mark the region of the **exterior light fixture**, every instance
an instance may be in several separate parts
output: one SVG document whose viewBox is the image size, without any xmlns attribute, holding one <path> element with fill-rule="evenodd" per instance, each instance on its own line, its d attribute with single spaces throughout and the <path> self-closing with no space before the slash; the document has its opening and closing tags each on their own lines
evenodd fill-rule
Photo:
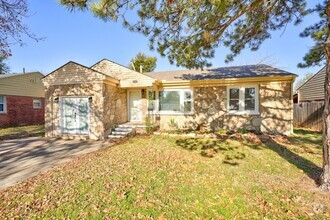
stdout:
<svg viewBox="0 0 330 220">
<path fill-rule="evenodd" d="M 59 97 L 58 96 L 54 98 L 54 103 L 59 103 Z"/>
</svg>

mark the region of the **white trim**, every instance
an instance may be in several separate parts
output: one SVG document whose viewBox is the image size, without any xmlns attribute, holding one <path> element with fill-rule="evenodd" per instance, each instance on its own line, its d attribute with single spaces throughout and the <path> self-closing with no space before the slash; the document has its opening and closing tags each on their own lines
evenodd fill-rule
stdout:
<svg viewBox="0 0 330 220">
<path fill-rule="evenodd" d="M 240 85 L 232 86 L 227 86 L 227 113 L 230 115 L 259 115 L 259 86 L 255 84 L 250 85 L 246 85 L 238 84 Z M 245 92 L 245 88 L 255 88 L 255 110 L 245 110 L 244 108 Z M 234 88 L 239 89 L 239 110 L 229 110 L 230 93 L 229 90 Z"/>
<path fill-rule="evenodd" d="M 4 114 L 7 113 L 7 105 L 6 96 L 2 95 L 0 95 L 1 96 L 3 97 L 3 104 L 2 102 L 3 106 L 3 111 L 0 111 L 0 114 Z"/>
<path fill-rule="evenodd" d="M 131 122 L 142 122 L 143 115 L 142 114 L 142 93 L 141 95 L 142 91 L 140 90 L 136 90 L 137 89 L 133 90 L 127 90 L 127 98 L 128 96 L 127 100 L 128 104 L 127 102 L 128 109 L 127 107 L 128 111 L 128 121 Z M 140 106 L 141 104 L 140 113 L 139 111 L 140 120 L 131 120 L 131 117 L 130 112 L 131 114 L 130 107 L 130 92 L 138 92 L 140 96 Z"/>
<path fill-rule="evenodd" d="M 33 98 L 33 109 L 42 109 L 42 105 L 43 103 L 42 102 L 42 98 Z M 35 106 L 35 101 L 38 101 L 40 104 L 40 106 Z"/>
</svg>

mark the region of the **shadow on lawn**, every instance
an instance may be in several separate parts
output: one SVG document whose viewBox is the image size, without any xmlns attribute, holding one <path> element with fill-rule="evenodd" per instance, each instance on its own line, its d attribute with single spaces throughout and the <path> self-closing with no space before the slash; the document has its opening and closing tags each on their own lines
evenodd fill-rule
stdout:
<svg viewBox="0 0 330 220">
<path fill-rule="evenodd" d="M 240 151 L 239 147 L 228 143 L 224 140 L 201 139 L 195 138 L 188 138 L 186 139 L 180 139 L 176 141 L 177 146 L 181 147 L 188 150 L 200 152 L 201 156 L 211 158 L 221 153 L 224 157 L 223 163 L 235 166 L 239 165 L 239 161 L 244 159 L 246 155 Z M 260 139 L 263 144 L 254 144 L 247 141 L 241 140 L 239 141 L 244 141 L 244 145 L 252 149 L 257 150 L 261 150 L 267 148 L 275 152 L 284 159 L 298 168 L 302 170 L 312 179 L 318 184 L 319 180 L 318 179 L 322 171 L 321 167 L 292 151 L 285 146 L 277 142 L 270 137 L 264 139 Z M 306 143 L 319 143 L 319 140 L 316 139 Z M 291 143 L 295 143 L 294 141 L 290 140 Z M 300 142 L 299 138 L 296 140 Z"/>
<path fill-rule="evenodd" d="M 299 146 L 299 148 L 292 149 L 297 153 L 302 153 L 318 154 L 321 150 L 322 152 L 322 137 L 321 133 L 302 129 L 295 129 L 294 132 L 295 136 L 288 137 L 289 142 L 294 145 Z"/>
<path fill-rule="evenodd" d="M 271 138 L 270 138 L 266 140 L 262 140 L 266 147 L 272 150 L 278 154 L 280 156 L 298 168 L 304 171 L 310 178 L 314 180 L 316 184 L 319 184 L 319 177 L 322 171 L 321 167 L 301 156 L 288 149 L 286 146 L 280 144 Z"/>
<path fill-rule="evenodd" d="M 224 156 L 224 158 L 223 163 L 235 166 L 239 165 L 238 161 L 243 159 L 247 156 L 244 153 L 240 152 L 237 146 L 230 146 L 223 141 L 218 140 L 204 139 L 190 138 L 186 138 L 188 139 L 180 139 L 176 141 L 177 146 L 178 146 L 191 151 L 196 151 L 200 152 L 200 155 L 204 157 L 212 158 L 221 152 Z"/>
</svg>

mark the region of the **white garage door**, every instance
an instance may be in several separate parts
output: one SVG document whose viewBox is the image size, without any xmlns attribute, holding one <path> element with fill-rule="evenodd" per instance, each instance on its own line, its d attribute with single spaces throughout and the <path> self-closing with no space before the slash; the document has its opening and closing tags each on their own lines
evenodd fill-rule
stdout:
<svg viewBox="0 0 330 220">
<path fill-rule="evenodd" d="M 61 107 L 62 125 L 62 129 L 63 133 L 74 134 L 81 134 L 85 135 L 89 133 L 89 106 L 88 97 L 62 97 L 61 101 L 62 109 Z"/>
</svg>

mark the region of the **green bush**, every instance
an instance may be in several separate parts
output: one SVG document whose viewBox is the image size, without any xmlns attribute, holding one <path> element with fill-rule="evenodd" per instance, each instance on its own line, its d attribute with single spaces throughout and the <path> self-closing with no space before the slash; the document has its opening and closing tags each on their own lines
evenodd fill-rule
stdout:
<svg viewBox="0 0 330 220">
<path fill-rule="evenodd" d="M 174 118 L 171 118 L 168 124 L 171 130 L 178 130 L 178 124 L 175 122 Z"/>
<path fill-rule="evenodd" d="M 220 129 L 215 133 L 218 134 L 226 134 L 229 132 L 225 129 Z"/>
</svg>

